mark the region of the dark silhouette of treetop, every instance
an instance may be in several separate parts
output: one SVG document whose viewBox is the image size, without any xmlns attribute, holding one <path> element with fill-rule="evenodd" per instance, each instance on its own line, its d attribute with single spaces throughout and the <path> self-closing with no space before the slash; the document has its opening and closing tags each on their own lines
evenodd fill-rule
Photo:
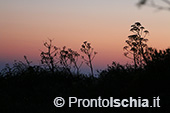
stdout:
<svg viewBox="0 0 170 113">
<path fill-rule="evenodd" d="M 147 51 L 148 47 L 146 43 L 149 40 L 146 37 L 149 32 L 148 30 L 144 30 L 146 29 L 140 24 L 142 23 L 136 22 L 135 24 L 131 25 L 131 29 L 130 30 L 133 34 L 128 36 L 128 40 L 126 40 L 126 44 L 128 44 L 123 48 L 126 52 L 124 54 L 126 57 L 133 60 L 135 68 L 140 67 L 144 67 L 142 66 L 148 62 L 146 61 L 148 61 L 146 57 L 147 53 Z"/>
</svg>

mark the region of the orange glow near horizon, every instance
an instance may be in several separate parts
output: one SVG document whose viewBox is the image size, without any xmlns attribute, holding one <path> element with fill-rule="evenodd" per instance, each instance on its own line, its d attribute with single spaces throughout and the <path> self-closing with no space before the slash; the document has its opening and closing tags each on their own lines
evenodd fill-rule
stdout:
<svg viewBox="0 0 170 113">
<path fill-rule="evenodd" d="M 130 62 L 127 58 L 123 56 L 123 47 L 127 38 L 127 36 L 131 34 L 129 30 L 131 25 L 138 20 L 144 27 L 150 31 L 150 35 L 148 37 L 149 40 L 148 45 L 158 49 L 165 49 L 170 47 L 170 31 L 169 33 L 170 25 L 170 12 L 167 11 L 155 12 L 151 8 L 145 7 L 139 10 L 135 5 L 135 0 L 129 1 L 122 0 L 118 1 L 112 1 L 108 0 L 104 1 L 100 0 L 89 0 L 81 2 L 77 0 L 73 0 L 74 2 L 63 0 L 64 1 L 55 0 L 57 1 L 37 0 L 34 4 L 33 0 L 28 2 L 19 0 L 17 2 L 13 3 L 8 0 L 0 2 L 0 13 L 1 17 L 0 22 L 0 53 L 0 61 L 3 61 L 7 63 L 9 59 L 16 60 L 23 60 L 23 56 L 25 55 L 32 60 L 36 62 L 40 60 L 39 53 L 40 55 L 40 49 L 44 51 L 43 42 L 49 39 L 54 39 L 53 43 L 58 47 L 66 46 L 75 50 L 79 52 L 82 43 L 86 40 L 92 43 L 92 46 L 98 53 L 94 61 L 96 66 L 100 66 L 105 67 L 113 61 L 119 62 L 124 64 Z"/>
</svg>

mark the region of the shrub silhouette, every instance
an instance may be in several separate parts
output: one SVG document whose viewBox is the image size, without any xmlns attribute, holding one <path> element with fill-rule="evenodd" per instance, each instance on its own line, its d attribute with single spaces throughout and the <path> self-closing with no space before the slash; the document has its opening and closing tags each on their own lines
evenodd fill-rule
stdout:
<svg viewBox="0 0 170 113">
<path fill-rule="evenodd" d="M 77 75 L 81 74 L 80 73 L 80 69 L 83 63 L 83 62 L 82 60 L 80 64 L 78 64 L 78 63 L 80 55 L 78 52 L 71 49 L 68 49 L 69 58 L 71 63 L 73 64 L 73 68 L 77 69 L 76 70 Z"/>
<path fill-rule="evenodd" d="M 92 77 L 94 77 L 93 67 L 92 62 L 95 57 L 97 53 L 97 51 L 96 53 L 92 47 L 91 48 L 91 43 L 89 43 L 86 41 L 84 41 L 82 45 L 80 51 L 81 49 L 81 53 L 82 51 L 86 56 L 87 54 L 87 58 L 86 59 L 83 55 L 82 58 L 84 61 L 86 65 L 90 67 Z"/>
<path fill-rule="evenodd" d="M 41 57 L 41 62 L 45 67 L 46 69 L 46 67 L 52 72 L 54 72 L 57 66 L 58 62 L 57 60 L 58 48 L 52 44 L 52 40 L 50 38 L 49 40 L 49 44 L 48 42 L 44 42 L 44 46 L 46 47 L 47 51 L 46 52 L 42 51 L 40 55 Z"/>
<path fill-rule="evenodd" d="M 66 47 L 65 45 L 62 49 L 61 51 L 60 49 L 60 56 L 59 54 L 60 62 L 61 66 L 62 65 L 64 69 L 70 73 L 72 72 L 70 72 L 71 66 L 71 61 L 69 64 L 70 56 L 70 55 L 66 49 Z"/>
<path fill-rule="evenodd" d="M 45 69 L 49 69 L 50 71 L 54 73 L 56 71 L 62 70 L 68 73 L 72 73 L 71 71 L 73 67 L 74 69 L 75 71 L 76 69 L 76 73 L 79 74 L 80 74 L 80 69 L 83 63 L 83 62 L 82 60 L 80 64 L 77 63 L 79 63 L 79 59 L 80 55 L 77 51 L 75 51 L 70 48 L 67 49 L 66 46 L 62 47 L 63 48 L 56 47 L 56 46 L 52 44 L 52 40 L 50 39 L 49 38 L 49 43 L 47 42 L 44 43 L 44 45 L 47 49 L 47 51 L 46 52 L 42 51 L 40 55 L 41 57 L 41 62 L 43 65 Z"/>
<path fill-rule="evenodd" d="M 160 96 L 161 100 L 161 108 L 155 108 L 139 109 L 127 108 L 111 109 L 107 108 L 108 112 L 125 113 L 129 112 L 130 113 L 144 113 L 169 113 L 168 109 L 170 104 L 169 97 L 170 93 L 169 91 L 170 87 L 169 84 L 170 76 L 169 78 L 170 68 L 170 49 L 163 50 L 159 50 L 151 48 L 146 48 L 142 46 L 144 49 L 144 55 L 147 60 L 147 64 L 144 60 L 142 55 L 142 60 L 145 64 L 143 68 L 134 68 L 134 66 L 130 64 L 122 65 L 118 63 L 114 62 L 105 69 L 101 71 L 98 75 L 98 77 L 94 77 L 93 72 L 92 61 L 97 53 L 93 50 L 89 42 L 83 42 L 81 50 L 87 56 L 87 60 L 83 57 L 84 62 L 90 67 L 93 76 L 88 76 L 84 74 L 79 73 L 79 67 L 81 67 L 82 63 L 79 64 L 78 60 L 81 55 L 71 49 L 67 49 L 64 45 L 64 48 L 57 48 L 52 44 L 52 40 L 48 43 L 43 43 L 47 50 L 46 52 L 41 53 L 41 59 L 44 65 L 33 65 L 25 55 L 25 62 L 19 61 L 15 61 L 11 68 L 8 64 L 0 73 L 0 111 L 5 112 L 12 112 L 14 111 L 28 113 L 34 112 L 41 113 L 45 112 L 50 113 L 58 112 L 63 113 L 72 111 L 85 113 L 89 112 L 89 109 L 79 108 L 78 109 L 72 108 L 68 108 L 66 103 L 63 109 L 57 108 L 53 105 L 53 101 L 55 97 L 63 97 L 67 101 L 68 97 L 73 96 L 80 98 L 92 99 L 100 96 L 103 98 L 107 98 L 112 97 L 120 99 L 132 97 L 138 97 L 147 98 L 152 100 L 153 97 Z M 71 69 L 72 68 L 76 68 L 77 74 L 68 73 L 67 69 L 61 70 L 60 66 Z M 97 109 L 90 109 L 93 112 L 106 112 L 106 109 L 102 108 L 101 109 L 95 108 Z M 138 51 L 141 50 L 139 45 Z"/>
<path fill-rule="evenodd" d="M 156 71 L 162 72 L 166 70 L 170 70 L 170 48 L 169 48 L 165 50 L 160 50 L 158 51 L 157 49 L 153 49 L 151 53 L 150 54 L 151 58 L 147 66 L 146 67 L 150 69 L 154 69 Z"/>
<path fill-rule="evenodd" d="M 71 73 L 71 68 L 72 66 L 75 70 L 76 68 L 77 75 L 79 75 L 80 71 L 80 69 L 82 65 L 83 62 L 80 63 L 82 64 L 78 65 L 78 59 L 80 55 L 78 52 L 74 51 L 73 50 L 69 48 L 70 49 L 66 49 L 66 46 L 64 46 L 60 52 L 59 59 L 60 57 L 60 63 L 64 68 L 66 70 L 70 73 Z"/>
<path fill-rule="evenodd" d="M 138 67 L 142 68 L 145 64 L 147 64 L 148 59 L 146 58 L 148 54 L 147 48 L 148 50 L 148 45 L 145 43 L 149 40 L 147 38 L 146 40 L 146 35 L 150 32 L 146 30 L 145 29 L 139 22 L 134 23 L 136 24 L 131 25 L 131 27 L 130 31 L 134 33 L 133 35 L 129 35 L 127 40 L 126 41 L 127 46 L 123 46 L 125 47 L 123 48 L 126 52 L 124 54 L 126 57 L 133 60 L 135 69 Z"/>
</svg>

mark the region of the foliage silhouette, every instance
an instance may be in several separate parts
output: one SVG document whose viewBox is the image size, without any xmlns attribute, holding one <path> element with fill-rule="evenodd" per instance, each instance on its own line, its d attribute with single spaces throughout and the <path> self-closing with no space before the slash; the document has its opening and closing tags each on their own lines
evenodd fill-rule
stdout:
<svg viewBox="0 0 170 113">
<path fill-rule="evenodd" d="M 82 45 L 80 51 L 81 49 L 81 53 L 82 51 L 86 56 L 87 54 L 87 58 L 86 59 L 83 55 L 82 58 L 86 64 L 86 65 L 90 67 L 92 77 L 94 77 L 93 67 L 92 62 L 95 57 L 97 53 L 97 51 L 96 53 L 92 47 L 91 48 L 91 43 L 89 43 L 86 41 L 84 41 Z"/>
<path fill-rule="evenodd" d="M 69 48 L 70 49 L 66 50 L 66 46 L 65 45 L 62 49 L 61 51 L 60 49 L 60 64 L 64 66 L 64 70 L 65 68 L 70 74 L 71 72 L 70 71 L 73 64 L 73 68 L 76 69 L 77 75 L 81 74 L 80 73 L 80 69 L 82 65 L 83 62 L 82 61 L 80 65 L 78 65 L 78 59 L 80 55 L 79 53 Z"/>
<path fill-rule="evenodd" d="M 71 68 L 73 67 L 76 71 L 77 74 L 80 74 L 80 69 L 82 65 L 83 62 L 82 61 L 79 65 L 78 63 L 78 60 L 80 56 L 80 54 L 76 51 L 73 50 L 69 48 L 67 50 L 66 46 L 62 47 L 63 48 L 56 47 L 56 46 L 52 44 L 52 40 L 50 39 L 49 38 L 49 43 L 47 42 L 44 43 L 44 46 L 47 48 L 47 52 L 42 51 L 40 55 L 41 57 L 41 62 L 45 68 L 50 70 L 50 71 L 54 73 L 54 72 L 59 70 L 63 70 L 63 69 L 69 73 L 71 73 Z"/>
<path fill-rule="evenodd" d="M 19 61 L 15 61 L 11 68 L 8 64 L 0 73 L 0 112 L 5 113 L 17 111 L 19 113 L 30 113 L 34 112 L 39 113 L 53 113 L 57 112 L 62 113 L 72 112 L 76 113 L 86 113 L 90 111 L 95 112 L 106 112 L 106 109 L 108 112 L 123 113 L 169 113 L 170 97 L 170 92 L 169 91 L 170 87 L 169 83 L 170 77 L 169 78 L 170 68 L 170 48 L 163 50 L 159 50 L 151 48 L 146 48 L 144 55 L 147 60 L 147 64 L 144 59 L 142 54 L 142 61 L 146 64 L 141 68 L 134 68 L 134 65 L 128 64 L 124 65 L 114 62 L 105 69 L 100 72 L 97 77 L 89 76 L 79 73 L 79 69 L 77 69 L 77 73 L 67 72 L 67 70 L 60 69 L 60 63 L 67 68 L 71 69 L 73 67 L 77 68 L 81 67 L 82 63 L 80 63 L 79 67 L 76 67 L 80 54 L 72 50 L 65 47 L 61 49 L 59 48 L 55 49 L 52 44 L 52 40 L 50 40 L 50 43 L 44 43 L 44 45 L 47 49 L 47 52 L 41 53 L 41 59 L 44 65 L 33 65 L 25 55 L 25 62 Z M 79 98 L 83 98 L 90 99 L 99 97 L 106 98 L 112 97 L 120 99 L 132 97 L 136 98 L 138 97 L 147 98 L 151 100 L 151 102 L 153 97 L 160 96 L 161 100 L 161 108 L 150 108 L 144 109 L 136 108 L 129 108 L 125 109 L 121 107 L 117 109 L 109 108 L 100 108 L 88 109 L 80 108 L 74 109 L 77 107 L 68 108 L 68 103 L 63 108 L 57 108 L 53 105 L 53 101 L 55 97 L 62 97 L 66 99 L 66 102 L 68 102 L 68 98 L 72 96 Z M 87 56 L 91 55 L 89 59 L 85 62 L 86 63 L 91 63 L 88 61 L 94 59 L 96 52 L 94 52 L 91 46 L 85 41 L 82 46 L 82 51 Z M 136 28 L 133 32 L 138 33 L 138 31 L 136 32 Z M 140 25 L 137 22 L 135 26 Z M 139 47 L 138 51 L 142 49 Z"/>
<path fill-rule="evenodd" d="M 49 40 L 49 44 L 48 42 L 44 42 L 44 46 L 48 49 L 47 50 L 46 52 L 42 51 L 40 55 L 41 57 L 41 63 L 46 67 L 52 72 L 54 72 L 56 68 L 58 63 L 57 58 L 58 48 L 52 44 L 52 40 L 50 38 Z"/>
<path fill-rule="evenodd" d="M 99 95 L 105 98 L 112 96 L 115 98 L 127 98 L 131 96 L 135 97 L 140 96 L 144 98 L 151 98 L 151 100 L 153 96 L 160 96 L 161 100 L 161 105 L 162 107 L 156 110 L 149 108 L 145 109 L 146 113 L 164 113 L 168 112 L 168 110 L 165 111 L 163 110 L 169 108 L 169 82 L 170 62 L 170 53 L 169 48 L 163 52 L 158 52 L 153 55 L 154 60 L 151 60 L 148 65 L 145 66 L 145 69 L 138 69 L 134 70 L 133 66 L 129 65 L 122 65 L 118 63 L 114 62 L 107 69 L 102 71 L 97 78 L 95 78 L 81 74 L 77 76 L 77 75 L 70 74 L 64 71 L 56 71 L 53 73 L 51 73 L 47 70 L 39 68 L 37 69 L 34 65 L 32 71 L 28 68 L 20 71 L 16 71 L 14 75 L 13 72 L 8 73 L 8 71 L 1 73 L 4 75 L 0 77 L 0 104 L 2 109 L 6 112 L 10 112 L 14 110 L 27 113 L 34 112 L 46 112 L 50 113 L 57 112 L 63 113 L 74 109 L 74 112 L 80 112 L 81 109 L 83 113 L 88 112 L 89 109 L 85 109 L 81 108 L 77 109 L 64 107 L 64 109 L 55 108 L 53 104 L 53 99 L 56 97 L 62 97 L 67 98 L 70 96 L 75 96 L 79 98 L 95 98 L 99 96 Z M 118 108 L 120 109 L 107 109 L 110 112 L 134 112 L 143 113 L 143 110 L 136 110 L 132 108 L 128 109 Z M 101 108 L 99 112 L 105 112 L 106 109 Z M 90 111 L 95 111 L 100 109 L 97 108 Z M 5 76 L 12 74 L 9 78 Z M 9 69 L 13 70 L 14 66 Z M 28 65 L 25 62 L 24 65 Z M 160 66 L 158 65 L 163 64 Z"/>
<path fill-rule="evenodd" d="M 158 51 L 157 49 L 153 49 L 152 53 L 150 53 L 151 59 L 148 64 L 147 67 L 147 68 L 151 69 L 155 69 L 155 71 L 157 71 L 162 72 L 170 69 L 170 48 L 169 48 L 165 50 L 160 50 Z"/>
<path fill-rule="evenodd" d="M 124 54 L 126 57 L 133 60 L 135 69 L 138 67 L 142 68 L 146 63 L 147 65 L 148 59 L 147 60 L 146 55 L 148 55 L 148 50 L 147 52 L 148 46 L 146 43 L 148 40 L 146 37 L 149 32 L 148 30 L 144 30 L 146 29 L 138 22 L 134 23 L 136 24 L 131 25 L 131 27 L 130 31 L 133 32 L 133 35 L 129 35 L 128 38 L 128 40 L 126 40 L 127 46 L 123 46 L 125 47 L 123 48 L 126 52 Z"/>
</svg>

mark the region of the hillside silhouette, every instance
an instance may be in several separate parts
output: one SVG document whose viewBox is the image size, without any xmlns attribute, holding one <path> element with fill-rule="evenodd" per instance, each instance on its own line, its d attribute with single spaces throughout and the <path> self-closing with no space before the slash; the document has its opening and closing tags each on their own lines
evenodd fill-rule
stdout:
<svg viewBox="0 0 170 113">
<path fill-rule="evenodd" d="M 135 36 L 135 34 L 142 30 L 146 33 L 149 31 L 144 31 L 144 27 L 138 22 L 137 22 L 131 26 L 131 30 L 133 34 L 129 36 L 126 42 L 127 46 L 124 47 L 126 57 L 128 53 L 131 54 L 132 60 L 135 64 L 130 64 L 122 65 L 114 61 L 111 65 L 108 65 L 107 69 L 99 71 L 97 76 L 94 76 L 93 69 L 93 60 L 98 53 L 94 50 L 89 42 L 85 41 L 80 48 L 83 55 L 69 48 L 65 46 L 61 48 L 57 47 L 52 44 L 52 40 L 49 39 L 49 42 L 44 42 L 44 45 L 47 51 L 41 51 L 40 55 L 41 61 L 41 65 L 33 65 L 31 61 L 24 55 L 25 60 L 24 62 L 20 61 L 16 61 L 11 68 L 8 64 L 0 73 L 0 112 L 5 113 L 15 112 L 22 113 L 64 113 L 73 112 L 77 113 L 84 112 L 84 113 L 91 112 L 106 113 L 104 112 L 127 113 L 169 113 L 170 97 L 170 93 L 169 91 L 170 87 L 169 83 L 170 77 L 169 78 L 170 68 L 170 49 L 162 50 L 158 50 L 148 46 L 146 43 L 146 37 L 139 34 Z M 62 97 L 67 100 L 70 96 L 81 98 L 97 98 L 99 95 L 103 98 L 107 98 L 112 97 L 121 99 L 126 98 L 132 97 L 136 98 L 139 97 L 146 98 L 152 100 L 153 97 L 160 97 L 160 108 L 89 108 L 79 108 L 75 107 L 71 108 L 68 108 L 67 102 L 64 108 L 58 108 L 54 106 L 53 101 L 55 97 Z M 88 75 L 81 73 L 81 65 L 87 65 L 91 73 Z"/>
</svg>

